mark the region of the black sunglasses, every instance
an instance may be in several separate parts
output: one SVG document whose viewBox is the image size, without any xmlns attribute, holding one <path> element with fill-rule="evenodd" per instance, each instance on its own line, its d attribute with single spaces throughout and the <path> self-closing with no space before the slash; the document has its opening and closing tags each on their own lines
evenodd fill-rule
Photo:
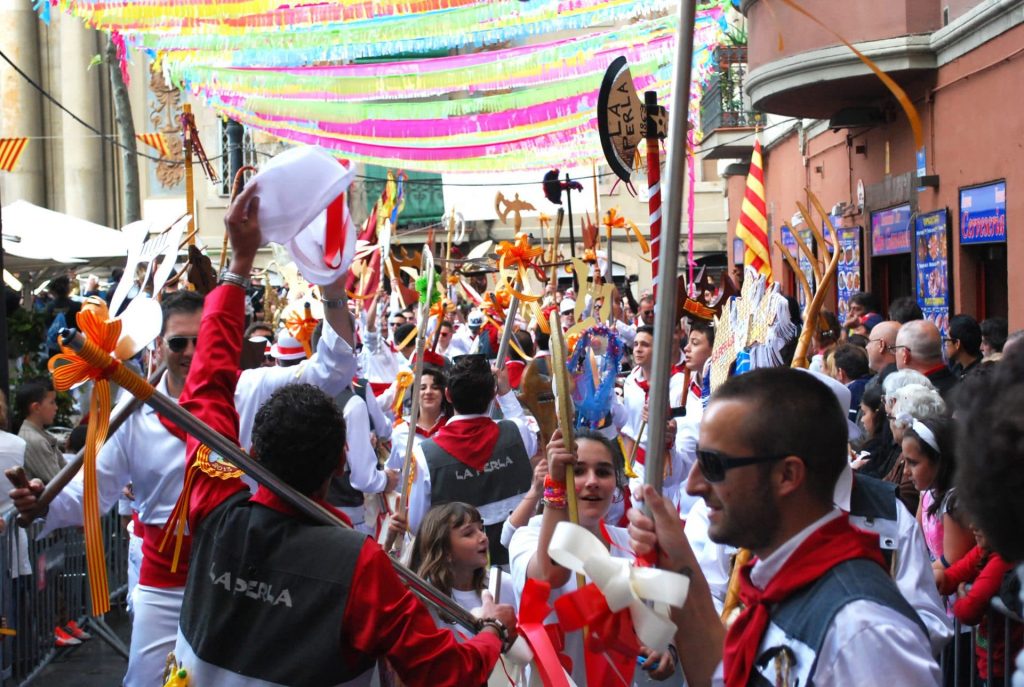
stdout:
<svg viewBox="0 0 1024 687">
<path fill-rule="evenodd" d="M 707 482 L 716 483 L 724 480 L 729 469 L 763 463 L 773 462 L 783 459 L 789 454 L 765 456 L 734 457 L 712 450 L 697 449 L 696 453 L 699 467 L 704 478 Z"/>
<path fill-rule="evenodd" d="M 166 343 L 170 351 L 177 353 L 184 352 L 187 348 L 190 341 L 195 347 L 198 337 L 196 336 L 174 336 L 166 338 Z"/>
</svg>

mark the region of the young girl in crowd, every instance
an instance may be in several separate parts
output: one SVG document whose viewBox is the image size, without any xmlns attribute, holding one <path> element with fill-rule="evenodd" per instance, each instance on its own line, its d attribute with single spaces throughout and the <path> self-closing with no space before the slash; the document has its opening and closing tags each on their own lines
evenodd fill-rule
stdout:
<svg viewBox="0 0 1024 687">
<path fill-rule="evenodd" d="M 485 532 L 481 515 L 473 506 L 458 501 L 432 507 L 425 516 L 416 539 L 411 562 L 412 569 L 444 593 L 452 597 L 460 606 L 470 611 L 482 605 L 481 595 L 486 587 L 488 559 L 488 538 Z"/>
<path fill-rule="evenodd" d="M 560 522 L 568 522 L 566 475 L 568 470 L 573 470 L 580 525 L 604 543 L 613 557 L 634 559 L 626 529 L 606 524 L 605 519 L 620 488 L 615 457 L 617 447 L 596 431 L 582 430 L 577 433 L 575 447 L 566 446 L 559 431 L 555 432 L 548 446 L 548 476 L 545 481 L 543 514 L 531 519 L 528 525 L 518 528 L 512 537 L 509 549 L 512 575 L 518 605 L 527 579 L 539 580 L 551 584 L 550 604 L 559 596 L 575 591 L 577 587 L 576 577 L 570 570 L 559 565 L 550 558 L 548 549 L 556 527 Z M 586 664 L 581 631 L 566 633 L 563 654 L 571 660 L 571 676 L 576 684 L 588 684 Z M 674 672 L 674 662 L 670 653 L 658 654 L 641 647 L 641 654 L 648 657 L 643 666 L 653 678 L 663 680 Z"/>
<path fill-rule="evenodd" d="M 955 466 L 951 437 L 951 420 L 941 416 L 920 420 L 912 419 L 903 433 L 902 442 L 906 474 L 921 494 L 921 499 L 918 514 L 931 555 L 937 567 L 948 567 L 961 559 L 974 544 L 974 537 L 957 508 L 953 481 Z"/>
<path fill-rule="evenodd" d="M 1003 629 L 1003 615 L 990 610 L 991 600 L 999 594 L 1004 577 L 1012 572 L 1014 564 L 1006 561 L 997 553 L 990 550 L 983 532 L 977 528 L 972 528 L 976 544 L 964 557 L 948 568 L 935 567 L 935 578 L 940 594 L 957 596 L 952 609 L 955 616 L 962 624 L 978 626 L 975 648 L 978 674 L 987 687 L 1004 685 L 1003 661 L 1007 649 Z M 1019 623 L 1012 623 L 1010 653 L 1014 655 L 1021 649 L 1022 627 Z M 993 675 L 988 675 L 988 659 L 990 653 L 993 661 Z M 989 637 L 989 619 L 991 615 L 993 622 L 991 626 L 997 630 Z"/>
<path fill-rule="evenodd" d="M 957 505 L 953 482 L 956 464 L 953 448 L 951 419 L 943 415 L 916 419 L 898 415 L 903 426 L 901 444 L 906 476 L 921 494 L 917 517 L 922 526 L 926 543 L 933 561 L 933 569 L 941 571 L 960 561 L 974 544 L 974 538 Z M 945 650 L 944 679 L 946 685 L 966 684 L 969 677 L 970 655 L 969 642 L 960 642 L 959 661 L 955 660 L 955 643 L 950 643 Z M 947 612 L 952 613 L 947 599 Z"/>
</svg>

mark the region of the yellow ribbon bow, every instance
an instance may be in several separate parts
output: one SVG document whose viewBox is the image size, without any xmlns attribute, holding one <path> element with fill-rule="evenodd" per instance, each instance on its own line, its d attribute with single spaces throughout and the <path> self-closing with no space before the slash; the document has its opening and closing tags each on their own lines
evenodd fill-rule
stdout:
<svg viewBox="0 0 1024 687">
<path fill-rule="evenodd" d="M 392 410 L 397 422 L 401 421 L 402 413 L 402 408 L 404 401 L 405 394 L 412 385 L 414 378 L 413 373 L 407 370 L 401 370 L 396 377 L 396 389 L 395 398 L 392 406 Z"/>
<path fill-rule="evenodd" d="M 605 215 L 602 221 L 607 230 L 607 234 L 610 240 L 614 229 L 630 229 L 636 237 L 642 251 L 645 255 L 650 252 L 649 245 L 641 232 L 634 222 L 619 214 L 616 208 L 611 208 Z"/>
<path fill-rule="evenodd" d="M 83 521 L 86 544 L 87 566 L 93 616 L 104 615 L 110 608 L 102 530 L 100 521 L 98 487 L 96 476 L 96 457 L 107 437 L 111 407 L 110 378 L 143 400 L 152 395 L 154 389 L 143 379 L 136 378 L 122 368 L 120 360 L 114 355 L 121 335 L 122 321 L 110 318 L 106 303 L 101 298 L 88 298 L 75 321 L 86 340 L 82 351 L 77 353 L 61 344 L 62 352 L 49 359 L 48 368 L 52 375 L 54 387 L 57 391 L 66 391 L 86 381 L 93 381 L 84 460 Z"/>
<path fill-rule="evenodd" d="M 311 343 L 313 334 L 318 324 L 318 320 L 313 316 L 309 304 L 306 304 L 302 315 L 295 313 L 288 317 L 285 323 L 286 328 L 293 337 L 303 346 L 307 358 L 312 357 L 312 350 Z"/>
</svg>

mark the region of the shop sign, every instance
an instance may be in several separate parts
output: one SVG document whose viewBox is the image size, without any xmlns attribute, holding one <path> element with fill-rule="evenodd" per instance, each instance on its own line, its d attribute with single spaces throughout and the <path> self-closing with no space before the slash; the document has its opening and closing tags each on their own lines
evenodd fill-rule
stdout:
<svg viewBox="0 0 1024 687">
<path fill-rule="evenodd" d="M 917 301 L 922 310 L 925 319 L 933 321 L 945 337 L 948 330 L 950 306 L 949 265 L 948 256 L 948 212 L 945 209 L 917 216 L 915 223 L 915 264 Z"/>
<path fill-rule="evenodd" d="M 837 229 L 840 253 L 838 267 L 837 302 L 838 318 L 840 322 L 845 322 L 848 316 L 849 304 L 852 295 L 861 291 L 862 273 L 861 248 L 861 236 L 862 230 L 860 226 Z"/>
<path fill-rule="evenodd" d="M 910 219 L 911 211 L 909 203 L 870 214 L 871 215 L 872 235 L 872 253 L 874 257 L 880 256 L 901 254 L 910 252 Z"/>
<path fill-rule="evenodd" d="M 1002 181 L 993 184 L 960 190 L 960 244 L 970 244 L 1000 242 L 1006 242 L 1006 182 Z"/>
</svg>

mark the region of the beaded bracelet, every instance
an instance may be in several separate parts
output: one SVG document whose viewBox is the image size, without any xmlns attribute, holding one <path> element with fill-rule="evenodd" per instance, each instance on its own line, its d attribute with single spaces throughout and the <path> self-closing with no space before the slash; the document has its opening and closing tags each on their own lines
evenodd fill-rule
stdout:
<svg viewBox="0 0 1024 687">
<path fill-rule="evenodd" d="M 563 481 L 559 481 L 555 479 L 549 474 L 545 476 L 544 485 L 545 489 L 552 488 L 565 490 L 567 484 Z"/>
<path fill-rule="evenodd" d="M 543 501 L 545 506 L 557 509 L 563 509 L 567 508 L 567 497 L 565 487 L 545 486 L 544 493 L 544 497 Z"/>
</svg>

